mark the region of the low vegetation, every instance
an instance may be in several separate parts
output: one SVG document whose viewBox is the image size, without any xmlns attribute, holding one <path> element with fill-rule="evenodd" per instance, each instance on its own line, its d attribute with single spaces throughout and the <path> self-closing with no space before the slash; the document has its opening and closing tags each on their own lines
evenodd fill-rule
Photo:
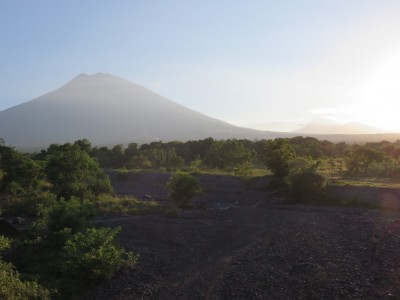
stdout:
<svg viewBox="0 0 400 300">
<path fill-rule="evenodd" d="M 73 298 L 87 285 L 92 285 L 112 277 L 120 268 L 135 265 L 139 256 L 127 251 L 118 244 L 117 237 L 121 229 L 109 228 L 95 228 L 92 222 L 94 216 L 120 216 L 163 212 L 166 217 L 177 217 L 178 208 L 191 208 L 193 198 L 203 192 L 195 173 L 228 174 L 242 178 L 245 183 L 253 176 L 268 175 L 271 189 L 279 191 L 287 190 L 292 202 L 301 203 L 324 203 L 338 205 L 374 205 L 363 203 L 358 199 L 338 199 L 326 193 L 327 185 L 339 184 L 385 186 L 399 187 L 400 183 L 400 141 L 373 143 L 362 145 L 336 144 L 307 137 L 297 137 L 289 139 L 262 140 L 256 141 L 230 139 L 226 140 L 216 140 L 209 138 L 197 141 L 179 142 L 156 142 L 140 145 L 132 143 L 125 148 L 119 144 L 110 149 L 106 147 L 93 147 L 87 139 L 61 145 L 54 144 L 39 153 L 22 153 L 0 142 L 0 212 L 12 216 L 21 216 L 34 219 L 26 231 L 13 241 L 0 235 L 0 250 L 3 254 L 0 260 L 0 299 L 30 299 Z M 119 180 L 129 180 L 132 169 L 162 170 L 171 174 L 167 187 L 172 205 L 166 207 L 155 201 L 142 201 L 132 197 L 115 195 L 108 177 L 104 171 L 105 167 L 116 169 Z"/>
<path fill-rule="evenodd" d="M 153 201 L 146 201 L 138 200 L 134 197 L 128 196 L 119 197 L 110 195 L 103 194 L 98 196 L 94 199 L 92 201 L 95 210 L 95 214 L 104 216 L 107 215 L 121 215 L 119 216 L 134 215 L 149 214 L 162 212 L 164 208 L 159 202 Z"/>
<path fill-rule="evenodd" d="M 8 146 L 0 145 L 0 192 L 0 205 L 4 213 L 34 217 L 35 221 L 28 226 L 27 230 L 14 241 L 12 249 L 7 252 L 7 262 L 0 260 L 0 299 L 32 299 L 71 298 L 88 286 L 109 278 L 122 267 L 135 265 L 138 255 L 126 251 L 117 243 L 117 235 L 121 229 L 93 228 L 90 219 L 97 214 L 106 214 L 112 212 L 104 207 L 110 205 L 113 213 L 141 213 L 151 207 L 133 199 L 121 199 L 114 196 L 109 179 L 101 169 L 95 159 L 88 154 L 88 144 L 80 140 L 73 144 L 55 145 L 35 156 L 20 153 Z M 0 235 L 0 246 L 2 252 L 11 245 L 11 241 Z M 20 280 L 21 278 L 31 278 L 27 281 Z"/>
<path fill-rule="evenodd" d="M 180 208 L 188 208 L 192 206 L 191 202 L 192 198 L 200 194 L 201 194 L 202 190 L 198 181 L 195 177 L 185 172 L 179 171 L 173 173 L 167 183 L 167 188 L 169 192 L 169 196 L 174 204 L 175 205 Z"/>
</svg>

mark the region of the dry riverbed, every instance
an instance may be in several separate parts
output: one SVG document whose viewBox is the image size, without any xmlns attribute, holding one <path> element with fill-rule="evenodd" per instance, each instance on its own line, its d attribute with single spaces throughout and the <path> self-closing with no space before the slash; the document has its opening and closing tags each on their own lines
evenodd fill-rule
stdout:
<svg viewBox="0 0 400 300">
<path fill-rule="evenodd" d="M 206 193 L 198 200 L 208 203 L 206 210 L 197 209 L 180 212 L 179 218 L 168 218 L 159 215 L 99 219 L 99 225 L 123 227 L 119 240 L 129 250 L 140 254 L 139 264 L 133 269 L 123 271 L 110 281 L 89 291 L 84 297 L 90 299 L 396 299 L 400 297 L 400 214 L 395 212 L 354 208 L 336 208 L 316 206 L 272 204 L 266 191 L 255 189 L 245 189 L 240 179 L 227 176 L 203 175 L 199 177 Z M 168 174 L 140 173 L 131 176 L 122 182 L 114 173 L 111 177 L 116 191 L 121 194 L 130 194 L 138 197 L 166 201 L 165 183 L 168 178 Z"/>
</svg>

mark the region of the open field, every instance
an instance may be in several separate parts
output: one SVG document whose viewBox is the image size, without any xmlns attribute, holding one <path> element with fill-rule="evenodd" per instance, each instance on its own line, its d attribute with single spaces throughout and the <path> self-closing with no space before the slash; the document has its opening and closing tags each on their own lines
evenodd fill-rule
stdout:
<svg viewBox="0 0 400 300">
<path fill-rule="evenodd" d="M 178 212 L 179 218 L 167 218 L 161 215 L 109 218 L 99 218 L 99 225 L 122 226 L 121 241 L 126 248 L 140 254 L 139 264 L 135 269 L 125 271 L 109 282 L 88 292 L 84 297 L 88 299 L 395 299 L 400 297 L 399 283 L 400 279 L 400 213 L 396 212 L 355 208 L 339 208 L 299 205 L 272 204 L 267 192 L 255 189 L 245 190 L 241 180 L 233 176 L 199 175 L 206 194 L 200 198 L 208 204 L 207 210 L 196 209 Z M 137 173 L 122 181 L 110 174 L 117 193 L 162 201 L 166 200 L 165 182 L 168 174 Z"/>
</svg>

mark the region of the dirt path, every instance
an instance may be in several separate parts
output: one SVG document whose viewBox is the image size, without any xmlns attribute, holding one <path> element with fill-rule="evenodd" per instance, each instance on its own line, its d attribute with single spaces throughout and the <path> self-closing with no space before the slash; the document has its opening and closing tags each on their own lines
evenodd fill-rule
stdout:
<svg viewBox="0 0 400 300">
<path fill-rule="evenodd" d="M 235 188 L 235 178 L 211 177 L 202 181 L 207 191 L 206 201 L 211 202 L 207 211 L 193 211 L 183 214 L 179 219 L 170 219 L 160 216 L 150 216 L 132 217 L 104 220 L 101 225 L 122 226 L 121 243 L 130 250 L 140 253 L 140 262 L 134 270 L 127 270 L 106 284 L 91 291 L 85 298 L 94 299 L 395 299 L 400 298 L 400 225 L 400 214 L 372 210 L 276 205 L 269 205 L 264 192 Z"/>
</svg>

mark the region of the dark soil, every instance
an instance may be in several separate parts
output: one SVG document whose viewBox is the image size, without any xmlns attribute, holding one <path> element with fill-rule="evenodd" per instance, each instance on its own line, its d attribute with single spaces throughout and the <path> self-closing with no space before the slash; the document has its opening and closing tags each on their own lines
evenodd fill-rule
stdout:
<svg viewBox="0 0 400 300">
<path fill-rule="evenodd" d="M 316 206 L 272 204 L 266 191 L 246 189 L 240 179 L 227 176 L 209 176 L 203 175 L 199 177 L 206 194 L 200 200 L 207 202 L 208 208 L 204 210 L 197 209 L 179 212 L 179 218 L 167 218 L 160 215 L 103 219 L 98 225 L 113 226 L 122 226 L 120 241 L 127 249 L 140 254 L 139 262 L 134 269 L 123 271 L 110 281 L 88 292 L 83 298 L 90 299 L 400 299 L 400 213 L 353 208 L 335 208 Z M 123 194 L 131 194 L 141 197 L 163 200 L 168 196 L 164 187 L 168 174 L 139 173 L 121 181 L 112 176 L 116 192 Z"/>
</svg>

